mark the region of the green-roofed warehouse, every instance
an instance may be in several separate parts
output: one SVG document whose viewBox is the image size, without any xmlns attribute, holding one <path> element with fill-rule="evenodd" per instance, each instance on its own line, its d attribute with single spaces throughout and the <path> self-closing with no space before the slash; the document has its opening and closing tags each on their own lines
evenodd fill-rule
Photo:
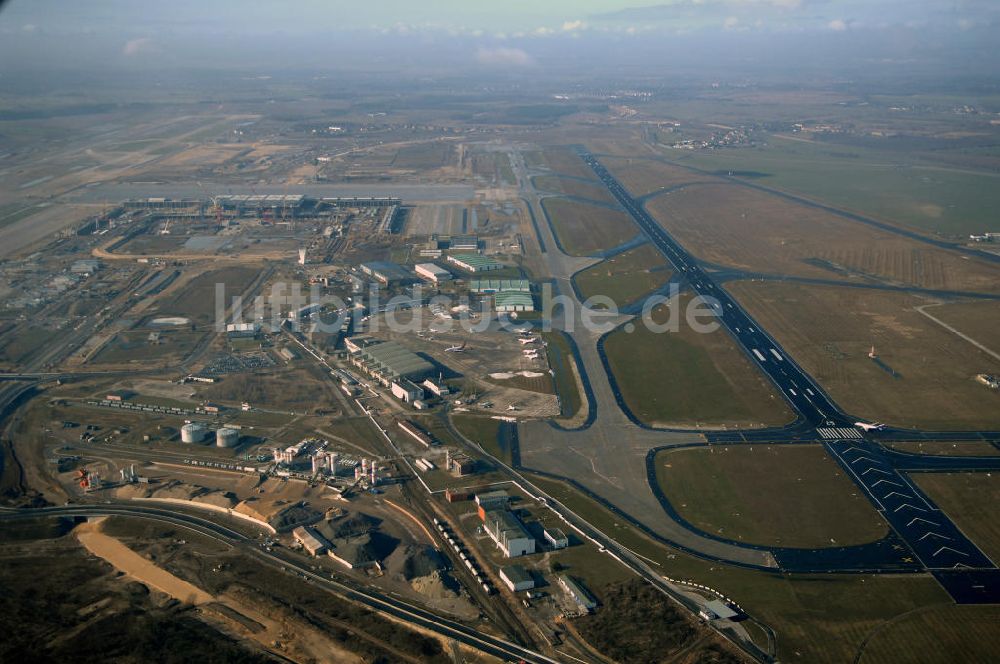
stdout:
<svg viewBox="0 0 1000 664">
<path fill-rule="evenodd" d="M 452 264 L 470 273 L 478 273 L 503 269 L 505 266 L 492 258 L 476 254 L 453 254 L 448 256 L 447 261 Z"/>
<path fill-rule="evenodd" d="M 434 365 L 394 341 L 372 342 L 366 339 L 360 343 L 354 340 L 351 358 L 353 364 L 359 367 L 388 387 L 392 382 L 402 379 L 418 380 L 434 373 Z"/>
<path fill-rule="evenodd" d="M 472 279 L 469 288 L 472 293 L 483 294 L 489 294 L 501 292 L 520 292 L 527 293 L 531 291 L 530 282 L 526 279 Z"/>
<path fill-rule="evenodd" d="M 493 294 L 494 305 L 494 309 L 498 312 L 529 311 L 535 311 L 534 303 L 530 293 L 504 291 Z"/>
</svg>

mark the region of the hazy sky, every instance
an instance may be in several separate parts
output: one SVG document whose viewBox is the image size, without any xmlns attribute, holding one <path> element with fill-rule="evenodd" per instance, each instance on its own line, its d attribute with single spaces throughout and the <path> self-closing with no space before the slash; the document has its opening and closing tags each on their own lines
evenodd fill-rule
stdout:
<svg viewBox="0 0 1000 664">
<path fill-rule="evenodd" d="M 771 49 L 793 59 L 833 45 L 846 55 L 865 53 L 888 59 L 939 57 L 962 52 L 969 61 L 993 59 L 1000 22 L 1000 0 L 671 0 L 646 4 L 636 0 L 301 0 L 290 2 L 273 0 L 8 0 L 0 11 L 0 69 L 58 66 L 231 66 L 333 66 L 348 59 L 402 57 L 404 63 L 420 61 L 420 57 L 465 54 L 469 63 L 518 67 L 548 63 L 572 51 L 588 56 L 616 57 L 666 44 L 681 54 L 700 47 L 707 53 L 738 56 L 752 45 L 759 53 Z M 629 39 L 643 47 L 629 50 Z"/>
<path fill-rule="evenodd" d="M 4 29 L 47 29 L 65 31 L 176 30 L 180 31 L 229 30 L 262 32 L 285 31 L 292 32 L 362 30 L 435 30 L 473 32 L 509 37 L 520 35 L 544 36 L 561 32 L 582 32 L 590 30 L 705 29 L 787 30 L 872 28 L 901 25 L 914 27 L 933 25 L 963 29 L 996 24 L 1000 10 L 997 0 L 666 0 L 660 3 L 631 0 L 383 0 L 354 1 L 332 0 L 263 1 L 259 0 L 175 0 L 171 2 L 152 2 L 148 0 L 9 0 L 0 16 Z"/>
</svg>

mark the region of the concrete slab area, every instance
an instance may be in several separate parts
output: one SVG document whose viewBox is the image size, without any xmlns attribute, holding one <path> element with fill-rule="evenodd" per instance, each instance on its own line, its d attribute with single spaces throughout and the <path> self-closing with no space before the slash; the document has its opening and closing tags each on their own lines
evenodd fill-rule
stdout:
<svg viewBox="0 0 1000 664">
<path fill-rule="evenodd" d="M 534 208 L 542 243 L 547 247 L 543 260 L 555 282 L 556 291 L 573 303 L 573 313 L 562 325 L 573 324 L 572 337 L 578 349 L 581 363 L 580 370 L 589 386 L 592 414 L 589 426 L 576 430 L 563 430 L 541 421 L 523 422 L 519 429 L 521 466 L 572 479 L 666 539 L 710 557 L 758 566 L 775 567 L 777 563 L 770 552 L 742 547 L 706 538 L 689 531 L 666 514 L 648 485 L 645 458 L 650 449 L 670 445 L 704 441 L 704 437 L 696 433 L 661 432 L 645 429 L 631 422 L 619 406 L 597 349 L 597 341 L 607 329 L 586 329 L 582 323 L 582 306 L 575 296 L 569 280 L 575 272 L 594 263 L 598 259 L 570 257 L 559 250 L 538 200 L 538 195 L 525 175 L 522 158 L 518 154 L 514 161 L 521 185 L 523 198 Z M 628 320 L 625 316 L 604 319 L 612 326 Z"/>
</svg>

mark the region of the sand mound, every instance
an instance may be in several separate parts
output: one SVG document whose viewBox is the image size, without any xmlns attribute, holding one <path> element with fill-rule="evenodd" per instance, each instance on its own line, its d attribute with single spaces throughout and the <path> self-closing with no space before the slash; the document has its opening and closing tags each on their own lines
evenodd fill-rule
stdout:
<svg viewBox="0 0 1000 664">
<path fill-rule="evenodd" d="M 454 582 L 438 571 L 432 572 L 432 574 L 415 578 L 411 581 L 411 585 L 416 591 L 429 598 L 436 599 L 449 599 L 457 597 L 458 593 L 450 587 Z"/>
<path fill-rule="evenodd" d="M 195 496 L 192 501 L 196 502 L 203 503 L 227 509 L 233 508 L 238 502 L 236 498 L 232 493 L 220 491 L 209 491 L 209 492 Z"/>
<path fill-rule="evenodd" d="M 389 575 L 411 581 L 416 578 L 428 576 L 445 568 L 445 562 L 439 551 L 429 546 L 413 544 L 399 547 L 386 559 L 386 570 Z"/>
<path fill-rule="evenodd" d="M 125 499 L 142 498 L 172 499 L 198 502 L 228 509 L 234 507 L 238 501 L 232 493 L 174 481 L 162 484 L 133 484 L 120 487 L 117 491 L 117 497 Z"/>
<path fill-rule="evenodd" d="M 540 377 L 545 375 L 544 373 L 531 371 L 519 371 L 518 375 L 529 378 L 535 378 Z"/>
<path fill-rule="evenodd" d="M 236 505 L 236 511 L 256 519 L 266 522 L 278 531 L 283 532 L 305 523 L 312 523 L 322 518 L 322 513 L 303 505 L 299 502 L 293 503 L 278 499 L 263 499 L 255 497 L 251 497 Z"/>
<path fill-rule="evenodd" d="M 498 372 L 494 373 L 490 373 L 489 376 L 490 378 L 500 380 L 505 380 L 513 378 L 514 374 L 509 373 L 505 372 Z"/>
</svg>

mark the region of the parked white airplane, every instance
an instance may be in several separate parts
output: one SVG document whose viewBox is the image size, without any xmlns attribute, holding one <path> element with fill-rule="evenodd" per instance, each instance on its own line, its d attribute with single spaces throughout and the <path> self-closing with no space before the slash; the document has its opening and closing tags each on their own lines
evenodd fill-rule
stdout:
<svg viewBox="0 0 1000 664">
<path fill-rule="evenodd" d="M 464 352 L 467 342 L 464 342 L 460 345 L 452 346 L 445 349 L 445 352 Z"/>
<path fill-rule="evenodd" d="M 518 341 L 523 345 L 533 343 L 538 341 L 537 337 L 528 337 L 526 338 L 519 338 Z"/>
<path fill-rule="evenodd" d="M 858 422 L 854 423 L 856 427 L 858 427 L 865 431 L 876 431 L 884 429 L 886 425 L 878 422 L 872 423 Z"/>
<path fill-rule="evenodd" d="M 517 411 L 518 409 L 519 408 L 515 405 L 513 404 L 509 404 L 507 408 L 508 411 Z"/>
</svg>

